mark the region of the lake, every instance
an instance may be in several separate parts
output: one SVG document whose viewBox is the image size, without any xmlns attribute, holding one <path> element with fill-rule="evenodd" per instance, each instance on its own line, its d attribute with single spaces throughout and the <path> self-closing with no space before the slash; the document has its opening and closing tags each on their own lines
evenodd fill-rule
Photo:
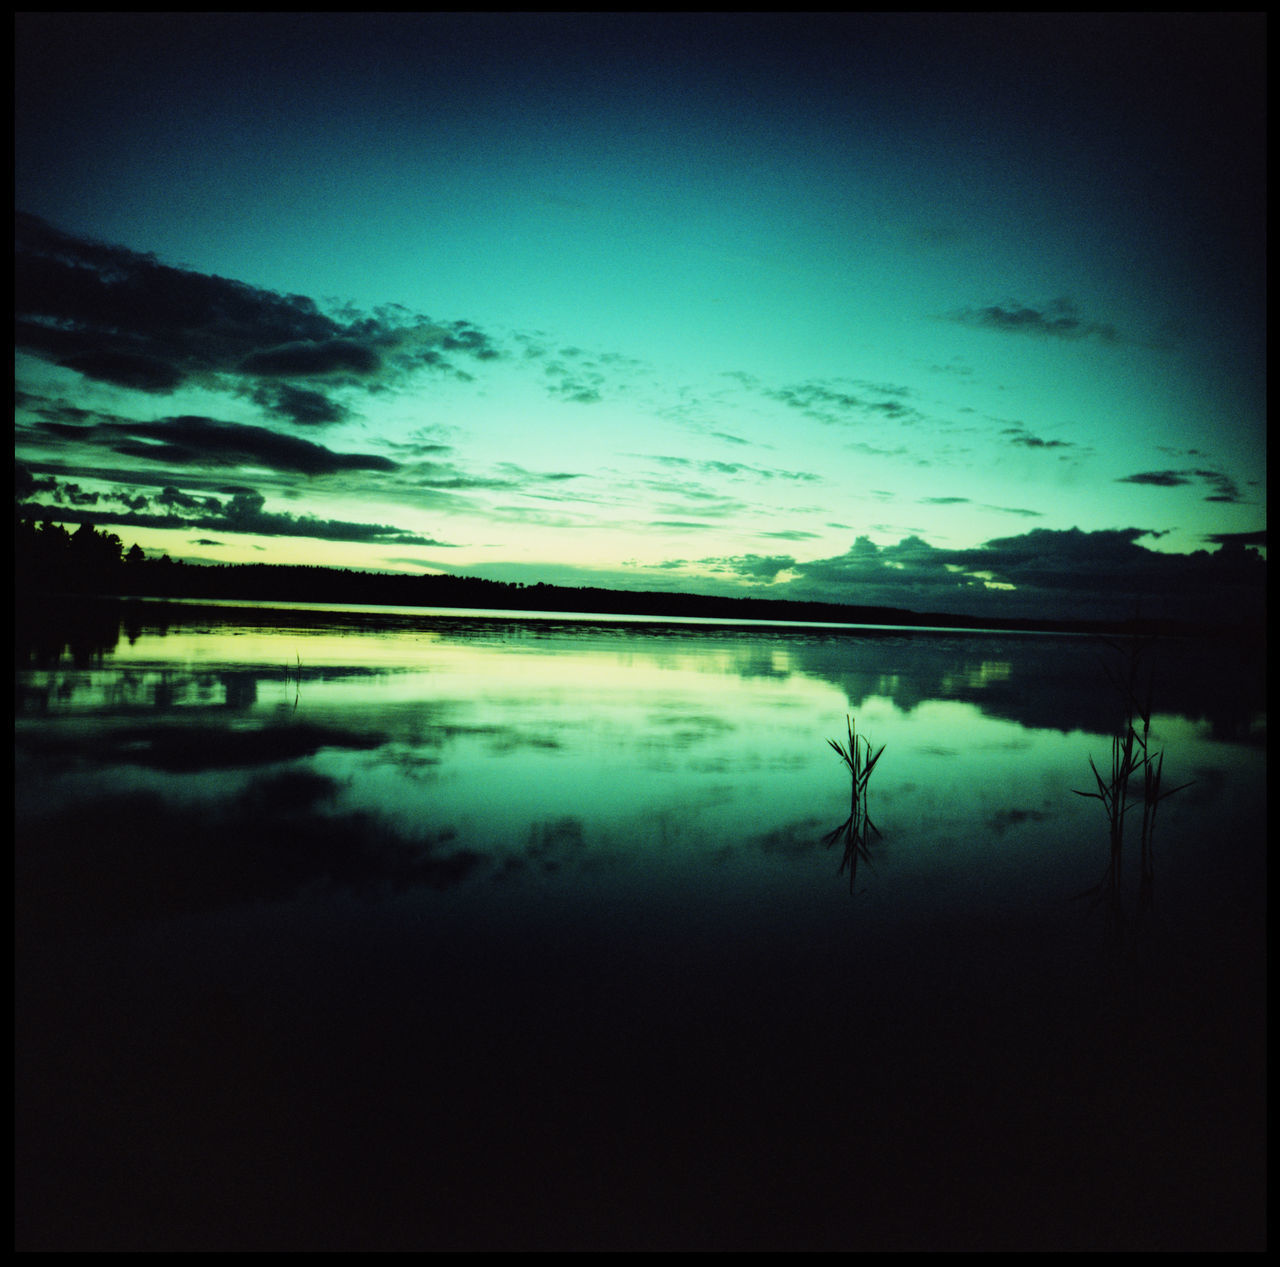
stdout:
<svg viewBox="0 0 1280 1267">
<path fill-rule="evenodd" d="M 601 616 L 98 601 L 18 620 L 15 677 L 17 1247 L 21 1249 L 1257 1249 L 1265 1246 L 1266 659 L 1260 648 L 1172 641 L 1151 648 L 1150 751 L 1164 751 L 1162 800 L 1154 833 L 1154 887 L 1136 879 L 1140 807 L 1128 815 L 1120 932 L 1113 902 L 1078 897 L 1104 878 L 1109 832 L 1089 761 L 1109 769 L 1126 656 L 1094 639 L 1053 635 L 645 621 Z M 848 718 L 880 754 L 866 791 L 874 831 L 852 877 L 835 833 L 850 814 L 850 774 L 828 741 L 848 742 Z"/>
</svg>

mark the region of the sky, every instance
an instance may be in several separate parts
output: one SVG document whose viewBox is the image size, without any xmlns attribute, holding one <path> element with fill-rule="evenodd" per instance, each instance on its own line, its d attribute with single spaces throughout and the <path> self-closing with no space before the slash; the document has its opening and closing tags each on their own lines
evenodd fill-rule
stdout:
<svg viewBox="0 0 1280 1267">
<path fill-rule="evenodd" d="M 1265 17 L 1258 15 L 17 14 L 15 68 L 15 492 L 23 514 L 102 527 L 149 552 L 196 562 L 299 563 L 516 581 L 834 601 L 963 613 L 1064 617 L 1214 614 L 1265 582 Z"/>
</svg>

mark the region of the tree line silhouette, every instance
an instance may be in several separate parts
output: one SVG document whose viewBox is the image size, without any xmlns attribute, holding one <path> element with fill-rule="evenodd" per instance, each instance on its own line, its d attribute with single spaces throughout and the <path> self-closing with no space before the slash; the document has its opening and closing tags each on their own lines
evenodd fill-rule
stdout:
<svg viewBox="0 0 1280 1267">
<path fill-rule="evenodd" d="M 1189 625 L 1160 621 L 1086 621 L 1050 622 L 1016 618 L 995 619 L 893 608 L 748 597 L 724 597 L 660 591 L 632 591 L 495 581 L 466 576 L 369 573 L 311 565 L 249 564 L 215 565 L 185 563 L 166 554 L 150 559 L 136 543 L 126 548 L 118 535 L 82 523 L 73 533 L 57 522 L 17 517 L 15 527 L 15 600 L 33 602 L 57 596 L 143 597 L 521 610 L 740 620 L 827 622 L 918 627 L 1080 631 L 1193 632 Z"/>
<path fill-rule="evenodd" d="M 161 560 L 148 560 L 136 542 L 126 551 L 120 538 L 114 533 L 98 531 L 85 522 L 72 534 L 61 524 L 47 520 L 39 523 L 20 516 L 16 518 L 14 544 L 15 588 L 16 594 L 121 594 L 130 592 L 130 583 L 138 582 L 150 585 L 181 564 L 176 564 L 165 554 Z"/>
</svg>

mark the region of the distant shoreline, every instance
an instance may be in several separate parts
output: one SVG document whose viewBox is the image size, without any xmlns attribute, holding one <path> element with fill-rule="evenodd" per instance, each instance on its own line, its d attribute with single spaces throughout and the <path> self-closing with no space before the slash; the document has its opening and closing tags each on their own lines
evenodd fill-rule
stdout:
<svg viewBox="0 0 1280 1267">
<path fill-rule="evenodd" d="M 1114 620 L 1006 617 L 752 596 L 717 596 L 680 592 L 560 586 L 539 582 L 532 585 L 445 574 L 373 573 L 313 565 L 255 564 L 194 564 L 169 557 L 150 558 L 135 544 L 126 551 L 120 538 L 83 522 L 73 535 L 58 523 L 19 517 L 15 534 L 15 604 L 31 610 L 59 595 L 197 601 L 318 604 L 324 606 L 355 606 L 600 615 L 684 621 L 978 631 L 1086 634 L 1100 636 L 1216 636 L 1265 638 L 1265 605 L 1259 600 L 1235 607 L 1236 620 L 1224 619 L 1220 610 L 1216 621 L 1134 618 Z"/>
<path fill-rule="evenodd" d="M 1092 629 L 1066 629 L 1057 627 L 1006 629 L 975 623 L 950 625 L 873 623 L 844 620 L 804 620 L 782 617 L 750 617 L 546 608 L 457 607 L 338 603 L 316 600 L 223 599 L 113 595 L 78 596 L 66 595 L 60 600 L 173 605 L 193 611 L 240 611 L 248 613 L 282 613 L 325 612 L 343 616 L 364 616 L 437 617 L 447 619 L 508 619 L 516 621 L 558 621 L 605 624 L 760 629 L 775 628 L 862 632 L 1014 633 L 1085 636 L 1099 632 Z"/>
<path fill-rule="evenodd" d="M 635 619 L 647 624 L 667 621 L 691 627 L 713 624 L 992 633 L 1053 633 L 1104 636 L 1230 636 L 1249 631 L 1203 622 L 1131 619 L 1122 622 L 991 617 L 889 608 L 750 597 L 732 598 L 696 594 L 517 584 L 447 576 L 404 577 L 280 565 L 236 565 L 213 567 L 164 562 L 148 561 L 141 570 L 127 568 L 116 586 L 98 586 L 86 591 L 61 591 L 18 585 L 15 594 L 17 610 L 95 600 L 179 603 L 184 606 L 239 607 L 251 609 L 397 609 L 400 614 L 426 613 L 461 616 L 505 615 L 512 618 Z"/>
</svg>

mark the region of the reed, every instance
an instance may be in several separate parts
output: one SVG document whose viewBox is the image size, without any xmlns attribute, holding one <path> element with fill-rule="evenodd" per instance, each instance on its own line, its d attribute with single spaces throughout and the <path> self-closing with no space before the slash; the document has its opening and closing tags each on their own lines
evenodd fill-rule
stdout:
<svg viewBox="0 0 1280 1267">
<path fill-rule="evenodd" d="M 1126 818 L 1133 809 L 1142 808 L 1138 850 L 1138 891 L 1133 924 L 1140 925 L 1154 910 L 1154 832 L 1158 807 L 1166 799 L 1191 784 L 1186 783 L 1167 789 L 1163 787 L 1163 750 L 1152 751 L 1150 730 L 1154 691 L 1154 673 L 1148 670 L 1145 691 L 1141 691 L 1143 657 L 1152 644 L 1148 641 L 1133 642 L 1127 650 L 1111 643 L 1106 644 L 1125 658 L 1127 672 L 1120 679 L 1104 664 L 1105 673 L 1125 704 L 1122 720 L 1111 740 L 1110 768 L 1105 778 L 1090 754 L 1089 761 L 1097 791 L 1073 789 L 1074 794 L 1101 802 L 1107 822 L 1109 846 L 1106 868 L 1099 883 L 1078 896 L 1106 902 L 1112 932 L 1122 937 L 1131 922 L 1126 914 L 1123 883 Z"/>
<path fill-rule="evenodd" d="M 847 715 L 847 747 L 835 739 L 827 740 L 849 772 L 851 779 L 851 802 L 850 815 L 843 824 L 824 837 L 823 843 L 827 848 L 843 838 L 844 852 L 837 875 L 848 868 L 851 895 L 854 891 L 858 862 L 863 861 L 871 865 L 868 831 L 881 835 L 867 814 L 867 790 L 871 774 L 884 750 L 884 744 L 873 753 L 870 740 L 857 734 L 853 719 Z"/>
<path fill-rule="evenodd" d="M 296 668 L 293 674 L 295 693 L 293 711 L 296 712 L 300 696 L 301 668 L 300 653 L 295 650 Z M 287 689 L 290 679 L 290 669 L 286 661 L 284 669 L 284 682 L 287 696 Z"/>
</svg>

